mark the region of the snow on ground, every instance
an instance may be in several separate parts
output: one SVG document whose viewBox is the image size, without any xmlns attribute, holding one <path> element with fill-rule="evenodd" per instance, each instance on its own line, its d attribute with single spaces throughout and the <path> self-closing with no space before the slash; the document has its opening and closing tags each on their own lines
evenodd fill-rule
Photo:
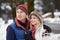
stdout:
<svg viewBox="0 0 60 40">
<path fill-rule="evenodd" d="M 6 40 L 6 30 L 7 26 L 13 22 L 13 20 L 9 20 L 7 24 L 5 24 L 5 21 L 1 20 L 0 21 L 0 40 Z"/>
<path fill-rule="evenodd" d="M 50 36 L 45 36 L 44 35 L 43 40 L 60 40 L 60 34 L 56 34 L 50 33 Z"/>
</svg>

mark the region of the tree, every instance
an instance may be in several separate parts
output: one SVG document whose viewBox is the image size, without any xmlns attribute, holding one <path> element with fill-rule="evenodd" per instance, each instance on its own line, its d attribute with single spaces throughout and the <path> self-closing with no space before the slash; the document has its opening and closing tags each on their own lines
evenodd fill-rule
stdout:
<svg viewBox="0 0 60 40">
<path fill-rule="evenodd" d="M 54 5 L 53 0 L 43 0 L 44 6 L 43 7 L 45 12 L 52 12 L 52 18 L 54 18 L 54 9 L 55 9 Z"/>
<path fill-rule="evenodd" d="M 57 8 L 60 12 L 60 0 L 54 0 L 55 8 L 56 10 Z"/>
<path fill-rule="evenodd" d="M 34 0 L 26 0 L 27 2 L 28 9 L 29 11 L 28 10 L 29 13 L 34 10 Z"/>
</svg>

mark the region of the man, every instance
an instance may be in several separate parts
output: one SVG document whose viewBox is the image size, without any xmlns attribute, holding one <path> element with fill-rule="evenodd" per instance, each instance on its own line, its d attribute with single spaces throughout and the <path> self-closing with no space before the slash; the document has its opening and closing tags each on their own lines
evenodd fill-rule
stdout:
<svg viewBox="0 0 60 40">
<path fill-rule="evenodd" d="M 6 40 L 31 40 L 30 37 L 31 39 L 30 35 L 31 37 L 31 31 L 30 33 L 29 28 L 30 22 L 27 17 L 28 9 L 25 5 L 18 5 L 16 8 L 16 17 L 14 21 L 11 25 L 9 25 L 7 29 L 7 33 Z"/>
</svg>

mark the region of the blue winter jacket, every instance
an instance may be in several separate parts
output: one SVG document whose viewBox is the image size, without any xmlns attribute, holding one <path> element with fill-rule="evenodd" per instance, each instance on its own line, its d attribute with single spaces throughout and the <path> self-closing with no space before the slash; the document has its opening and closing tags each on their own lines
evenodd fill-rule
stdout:
<svg viewBox="0 0 60 40">
<path fill-rule="evenodd" d="M 28 22 L 26 28 L 25 28 L 20 24 L 19 23 L 17 20 L 15 21 L 10 25 L 8 26 L 7 31 L 7 35 L 6 33 L 7 37 L 6 35 L 6 40 L 29 40 L 29 37 L 31 37 L 31 31 L 29 29 L 29 24 Z M 27 37 L 26 34 L 28 34 L 28 38 L 25 37 Z M 25 31 L 25 29 L 26 29 L 26 30 Z"/>
</svg>

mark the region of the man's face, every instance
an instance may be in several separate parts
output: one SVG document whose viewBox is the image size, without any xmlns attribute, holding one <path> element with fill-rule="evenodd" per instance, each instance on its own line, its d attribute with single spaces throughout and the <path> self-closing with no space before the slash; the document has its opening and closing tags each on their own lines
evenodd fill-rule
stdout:
<svg viewBox="0 0 60 40">
<path fill-rule="evenodd" d="M 26 15 L 27 16 L 25 12 L 20 9 L 17 9 L 16 11 L 16 15 L 17 19 L 21 21 L 26 19 Z"/>
</svg>

